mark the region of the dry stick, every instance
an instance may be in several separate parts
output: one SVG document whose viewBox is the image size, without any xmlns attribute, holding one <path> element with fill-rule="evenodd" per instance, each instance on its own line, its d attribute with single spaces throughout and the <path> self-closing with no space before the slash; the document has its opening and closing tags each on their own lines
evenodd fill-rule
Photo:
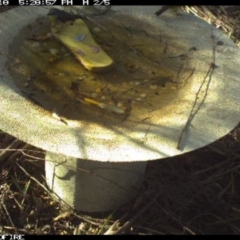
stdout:
<svg viewBox="0 0 240 240">
<path fill-rule="evenodd" d="M 17 229 L 14 224 L 11 218 L 6 206 L 4 202 L 5 200 L 6 194 L 7 194 L 9 190 L 9 186 L 7 185 L 2 185 L 1 188 L 2 192 L 3 190 L 2 196 L 2 198 L 0 194 L 1 199 L 0 197 L 0 209 L 1 211 L 1 207 L 2 207 L 6 214 L 9 220 L 9 221 L 13 228 L 15 232 L 16 233 L 17 233 Z"/>
<path fill-rule="evenodd" d="M 234 32 L 235 32 L 238 21 L 240 17 L 240 14 L 238 14 L 238 16 L 234 19 L 233 26 L 229 34 L 229 37 L 231 37 Z"/>
<path fill-rule="evenodd" d="M 155 13 L 156 16 L 158 16 L 162 14 L 170 8 L 173 6 L 170 5 L 166 5 L 164 6 L 159 10 L 156 12 Z"/>
<path fill-rule="evenodd" d="M 77 214 L 73 212 L 72 215 L 79 219 L 84 221 L 95 226 L 99 227 L 103 224 L 101 223 L 97 223 L 88 219 L 88 218 Z"/>
<path fill-rule="evenodd" d="M 161 210 L 169 217 L 170 217 L 170 219 L 174 221 L 182 227 L 183 229 L 184 230 L 188 232 L 193 235 L 196 235 L 196 233 L 194 232 L 186 226 L 183 225 L 180 220 L 179 220 L 169 212 L 163 207 L 160 205 Z"/>
<path fill-rule="evenodd" d="M 29 234 L 34 234 L 35 232 L 35 230 L 25 229 L 19 229 L 18 227 L 18 233 L 21 233 L 19 232 Z M 16 230 L 12 227 L 8 226 L 3 226 L 3 229 L 6 230 Z"/>
<path fill-rule="evenodd" d="M 160 193 L 159 193 L 144 207 L 139 211 L 129 220 L 125 223 L 122 227 L 115 231 L 113 230 L 116 225 L 121 221 L 119 220 L 118 220 L 115 222 L 114 223 L 104 235 L 115 235 L 123 233 L 126 230 L 137 220 L 139 216 L 145 212 L 156 200 L 160 195 Z M 121 218 L 125 218 L 125 214 L 124 216 Z"/>
<path fill-rule="evenodd" d="M 33 177 L 23 168 L 17 163 L 16 164 L 29 178 L 38 184 L 51 196 L 52 195 L 49 190 L 36 179 Z"/>
<path fill-rule="evenodd" d="M 7 209 L 7 208 L 3 202 L 1 204 L 6 214 L 7 215 L 10 222 L 15 232 L 16 233 L 17 233 L 17 229 L 14 224 Z"/>
<path fill-rule="evenodd" d="M 195 14 L 193 15 L 198 15 L 198 11 L 195 7 L 191 6 L 186 6 L 186 8 L 185 8 L 188 14 L 189 12 Z"/>
<path fill-rule="evenodd" d="M 11 152 L 13 148 L 17 148 L 22 142 L 17 139 L 16 139 L 5 149 L 0 149 L 2 151 L 4 151 L 0 153 L 0 162 L 4 161 L 11 153 Z"/>
<path fill-rule="evenodd" d="M 52 193 L 42 184 L 36 179 L 33 177 L 23 168 L 17 163 L 16 164 L 29 178 L 41 186 L 49 195 L 50 196 L 54 195 L 53 194 L 59 199 L 61 199 L 56 193 L 52 192 Z M 66 206 L 69 206 L 66 202 L 62 201 Z"/>
<path fill-rule="evenodd" d="M 211 177 L 207 179 L 202 181 L 202 183 L 209 183 L 217 179 L 223 178 L 223 174 L 224 175 L 232 171 L 237 170 L 240 168 L 240 165 L 235 166 L 237 167 L 232 167 L 232 168 L 217 174 L 212 176 Z M 228 159 L 227 161 L 226 159 L 226 162 L 230 160 L 232 159 Z"/>
<path fill-rule="evenodd" d="M 192 109 L 185 125 L 183 129 L 179 138 L 178 144 L 177 147 L 178 150 L 183 150 L 184 147 L 181 147 L 181 144 L 189 128 L 192 121 L 203 104 L 206 98 L 207 92 L 207 88 L 204 96 L 201 103 L 199 105 L 195 111 L 194 108 L 196 107 L 199 97 L 198 97 L 208 76 L 211 76 L 213 71 L 213 67 L 211 65 L 210 67 L 198 91 L 195 98 Z"/>
<path fill-rule="evenodd" d="M 104 233 L 104 235 L 111 235 L 116 234 L 114 233 L 118 230 L 114 230 L 119 227 L 120 222 L 124 221 L 129 214 L 127 211 L 122 217 L 114 222 L 107 231 L 107 232 Z"/>
<path fill-rule="evenodd" d="M 37 153 L 43 153 L 44 151 L 45 150 L 39 151 L 35 150 L 31 150 L 23 148 L 19 149 L 12 149 L 8 148 L 10 149 L 6 148 L 8 149 L 0 149 L 0 151 L 15 152 L 19 152 L 23 154 L 25 156 L 38 160 L 44 160 L 46 159 L 36 157 L 31 155 L 26 154 L 24 151 L 29 151 L 29 152 L 31 151 Z M 26 145 L 28 145 L 27 143 Z M 0 156 L 1 157 L 1 154 Z M 0 160 L 1 162 L 1 159 Z"/>
<path fill-rule="evenodd" d="M 139 230 L 139 229 L 142 230 L 140 229 L 150 232 L 149 234 L 148 232 L 149 236 L 151 233 L 156 235 L 156 234 L 159 235 L 167 235 L 164 233 L 159 231 L 146 227 L 139 226 L 135 225 L 135 228 Z M 139 231 L 137 232 L 138 234 L 139 236 Z M 134 232 L 133 233 L 134 235 Z"/>
<path fill-rule="evenodd" d="M 192 109 L 185 125 L 180 135 L 177 147 L 178 150 L 183 150 L 183 148 L 181 146 L 181 144 L 189 128 L 192 121 L 201 108 L 206 99 L 213 72 L 216 66 L 215 63 L 215 45 L 213 41 L 212 57 L 212 63 L 211 63 L 209 68 L 196 94 L 196 96 L 193 104 Z M 204 86 L 206 81 L 207 81 L 206 86 L 205 92 L 201 102 L 200 102 L 198 106 L 197 105 L 198 99 L 200 99 L 199 94 L 200 96 L 201 90 L 202 90 Z M 212 40 L 213 40 L 213 33 L 211 36 Z M 207 79 L 207 77 L 208 78 L 208 82 Z M 196 106 L 196 111 L 195 109 Z"/>
</svg>

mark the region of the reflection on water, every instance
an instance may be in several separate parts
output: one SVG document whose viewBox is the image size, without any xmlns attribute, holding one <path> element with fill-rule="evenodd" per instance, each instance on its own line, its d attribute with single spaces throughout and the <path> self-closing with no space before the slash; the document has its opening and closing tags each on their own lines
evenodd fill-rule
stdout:
<svg viewBox="0 0 240 240">
<path fill-rule="evenodd" d="M 131 20 L 127 26 L 102 19 L 102 22 L 107 31 L 92 22 L 85 20 L 95 40 L 115 62 L 114 67 L 106 73 L 94 73 L 85 69 L 66 48 L 51 36 L 50 23 L 46 17 L 39 19 L 24 28 L 10 45 L 8 68 L 16 83 L 26 98 L 38 105 L 67 119 L 98 121 L 105 124 L 114 123 L 125 120 L 135 120 L 140 121 L 147 117 L 149 113 L 167 107 L 171 100 L 186 92 L 181 89 L 186 89 L 194 70 L 189 67 L 188 56 L 181 53 L 171 57 L 167 52 L 167 46 L 161 42 L 159 38 L 151 35 L 145 30 L 130 26 L 135 20 Z"/>
</svg>

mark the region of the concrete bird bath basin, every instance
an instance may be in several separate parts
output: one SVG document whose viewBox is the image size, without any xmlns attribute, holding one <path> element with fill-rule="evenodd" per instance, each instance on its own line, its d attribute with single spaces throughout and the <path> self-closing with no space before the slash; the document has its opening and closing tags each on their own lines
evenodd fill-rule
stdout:
<svg viewBox="0 0 240 240">
<path fill-rule="evenodd" d="M 50 24 L 46 16 L 50 7 L 20 7 L 1 14 L 0 29 L 0 97 L 1 101 L 0 116 L 0 129 L 30 144 L 46 150 L 46 177 L 49 187 L 67 203 L 76 209 L 91 212 L 107 211 L 115 208 L 137 195 L 140 190 L 147 161 L 179 155 L 202 147 L 224 136 L 238 124 L 240 116 L 239 92 L 240 80 L 240 51 L 231 40 L 220 31 L 196 17 L 186 14 L 175 16 L 167 13 L 159 17 L 155 16 L 156 6 L 143 7 L 137 6 L 116 6 L 104 15 L 91 17 L 86 22 L 94 38 L 115 62 L 113 69 L 105 73 L 92 73 L 86 70 L 63 46 L 50 36 Z M 50 37 L 40 42 L 40 36 Z"/>
</svg>

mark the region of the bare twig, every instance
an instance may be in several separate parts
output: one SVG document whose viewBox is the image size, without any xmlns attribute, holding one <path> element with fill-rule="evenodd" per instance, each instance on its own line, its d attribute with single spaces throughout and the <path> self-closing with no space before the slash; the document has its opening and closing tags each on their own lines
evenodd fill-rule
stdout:
<svg viewBox="0 0 240 240">
<path fill-rule="evenodd" d="M 0 193 L 2 193 L 0 196 L 0 209 L 1 211 L 1 207 L 5 212 L 5 213 L 7 216 L 9 220 L 9 221 L 13 228 L 15 233 L 17 233 L 17 228 L 16 228 L 14 223 L 13 222 L 11 217 L 5 204 L 5 201 L 7 193 L 10 191 L 9 185 L 5 184 L 4 184 L 0 186 L 0 191 L 1 191 Z"/>
<path fill-rule="evenodd" d="M 42 184 L 35 178 L 30 175 L 24 168 L 17 163 L 16 164 L 29 178 L 35 182 L 40 186 L 50 195 L 52 195 L 50 191 Z"/>
<path fill-rule="evenodd" d="M 16 139 L 5 149 L 0 149 L 0 151 L 3 151 L 0 154 L 0 162 L 4 161 L 5 160 L 11 155 L 11 151 L 15 150 L 14 149 L 19 147 L 23 142 L 19 141 L 21 140 Z"/>
<path fill-rule="evenodd" d="M 159 197 L 160 193 L 159 193 L 144 207 L 140 210 L 131 218 L 121 227 L 117 230 L 114 231 L 113 229 L 121 222 L 121 219 L 120 219 L 115 222 L 114 223 L 104 235 L 114 235 L 121 234 L 129 228 L 130 228 L 133 223 L 137 220 L 139 216 L 145 212 L 156 200 Z M 125 218 L 126 217 L 125 215 L 121 218 Z"/>
<path fill-rule="evenodd" d="M 180 135 L 177 147 L 178 150 L 183 150 L 185 146 L 184 147 L 183 140 L 187 140 L 187 135 L 189 134 L 189 130 L 191 123 L 196 115 L 200 110 L 206 99 L 209 87 L 214 69 L 216 68 L 215 61 L 215 54 L 216 48 L 214 40 L 214 36 L 212 35 L 211 37 L 213 42 L 212 51 L 212 62 L 211 62 L 208 70 L 196 94 L 196 95 L 190 114 L 184 127 Z M 204 94 L 202 98 L 201 99 L 200 95 L 203 90 L 204 92 Z M 203 89 L 205 85 L 206 85 L 205 89 Z"/>
</svg>

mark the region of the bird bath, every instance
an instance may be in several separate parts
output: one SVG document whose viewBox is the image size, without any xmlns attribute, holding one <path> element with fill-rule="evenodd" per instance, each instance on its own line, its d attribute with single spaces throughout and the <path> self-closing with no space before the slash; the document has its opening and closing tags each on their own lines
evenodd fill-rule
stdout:
<svg viewBox="0 0 240 240">
<path fill-rule="evenodd" d="M 113 6 L 105 15 L 89 17 L 86 22 L 94 38 L 115 62 L 114 68 L 105 73 L 93 73 L 88 71 L 58 42 L 52 38 L 41 41 L 40 36 L 50 36 L 50 24 L 46 16 L 51 7 L 20 7 L 1 14 L 0 29 L 0 96 L 1 100 L 0 117 L 0 129 L 30 144 L 46 150 L 46 177 L 48 185 L 61 198 L 75 209 L 91 212 L 107 211 L 115 208 L 135 197 L 140 190 L 147 161 L 165 158 L 189 152 L 202 147 L 224 136 L 238 124 L 240 116 L 240 96 L 238 92 L 240 71 L 240 51 L 228 37 L 207 23 L 191 15 L 183 13 L 177 17 L 168 12 L 156 18 L 156 6 Z"/>
</svg>

